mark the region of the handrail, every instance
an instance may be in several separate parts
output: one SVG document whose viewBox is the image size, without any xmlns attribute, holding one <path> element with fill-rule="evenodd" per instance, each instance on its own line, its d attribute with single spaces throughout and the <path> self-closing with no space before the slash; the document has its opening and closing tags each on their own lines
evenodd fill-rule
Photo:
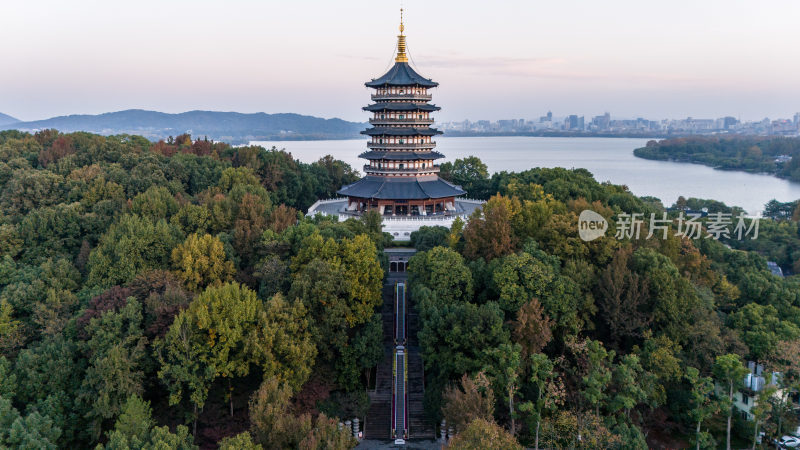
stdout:
<svg viewBox="0 0 800 450">
<path fill-rule="evenodd" d="M 371 99 L 374 100 L 385 99 L 389 100 L 396 99 L 415 99 L 432 100 L 432 94 L 379 94 L 371 94 Z"/>
<path fill-rule="evenodd" d="M 371 124 L 394 124 L 398 123 L 402 124 L 413 123 L 417 123 L 426 125 L 430 125 L 434 123 L 434 119 L 405 118 L 401 119 L 397 118 L 371 118 L 367 120 Z"/>
<path fill-rule="evenodd" d="M 436 147 L 436 142 L 422 143 L 404 143 L 400 144 L 396 143 L 378 143 L 368 142 L 366 147 L 371 148 L 406 149 L 408 150 L 433 148 Z"/>
<path fill-rule="evenodd" d="M 403 169 L 395 168 L 379 167 L 375 167 L 368 165 L 364 165 L 362 169 L 366 172 L 377 172 L 390 174 L 395 173 L 432 173 L 439 172 L 440 168 L 439 165 L 432 165 L 431 167 L 421 168 L 401 168 Z"/>
</svg>

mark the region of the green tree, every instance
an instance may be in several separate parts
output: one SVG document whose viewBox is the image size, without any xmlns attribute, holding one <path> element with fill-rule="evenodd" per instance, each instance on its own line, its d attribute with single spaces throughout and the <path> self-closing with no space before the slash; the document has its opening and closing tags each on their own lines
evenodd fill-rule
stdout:
<svg viewBox="0 0 800 450">
<path fill-rule="evenodd" d="M 498 391 L 502 393 L 508 403 L 508 410 L 510 421 L 510 434 L 516 435 L 516 420 L 515 399 L 519 386 L 519 379 L 522 369 L 521 345 L 517 344 L 505 343 L 497 347 L 486 350 L 487 357 L 494 361 L 484 369 L 494 379 L 495 385 L 499 387 Z"/>
<path fill-rule="evenodd" d="M 259 444 L 254 443 L 251 435 L 247 432 L 243 432 L 233 436 L 225 438 L 219 442 L 219 450 L 261 450 L 264 448 Z"/>
<path fill-rule="evenodd" d="M 248 348 L 250 344 L 247 338 L 255 335 L 259 317 L 263 307 L 261 302 L 253 291 L 236 283 L 227 283 L 217 287 L 209 287 L 192 302 L 186 312 L 205 340 L 207 362 L 213 370 L 215 377 L 222 377 L 227 380 L 229 391 L 230 414 L 233 415 L 232 378 L 249 375 L 252 353 Z M 263 347 L 257 351 L 264 351 Z"/>
<path fill-rule="evenodd" d="M 412 232 L 410 238 L 411 242 L 411 246 L 415 248 L 418 252 L 428 251 L 437 246 L 448 246 L 448 239 L 450 232 L 448 228 L 441 226 L 422 226 L 416 231 Z"/>
<path fill-rule="evenodd" d="M 152 186 L 144 192 L 136 196 L 131 203 L 131 212 L 142 217 L 146 217 L 154 222 L 156 222 L 162 219 L 169 220 L 179 210 L 180 206 L 173 196 L 166 187 L 156 186 Z"/>
<path fill-rule="evenodd" d="M 685 379 L 691 388 L 690 395 L 690 409 L 688 412 L 690 418 L 696 423 L 695 438 L 696 449 L 704 448 L 710 444 L 712 437 L 706 432 L 702 432 L 701 427 L 703 422 L 714 415 L 719 411 L 719 403 L 715 400 L 713 380 L 709 377 L 701 377 L 698 370 L 689 366 L 686 370 Z"/>
<path fill-rule="evenodd" d="M 492 275 L 492 283 L 499 295 L 499 303 L 504 310 L 511 313 L 516 313 L 527 300 L 535 297 L 541 299 L 552 287 L 552 283 L 555 278 L 554 270 L 548 265 L 536 259 L 530 253 L 522 252 L 503 257 Z"/>
<path fill-rule="evenodd" d="M 640 364 L 639 357 L 634 354 L 623 355 L 619 363 L 614 366 L 612 374 L 612 382 L 615 388 L 609 406 L 611 411 L 615 412 L 620 410 L 624 411 L 626 418 L 630 418 L 630 411 L 638 404 L 645 402 L 647 395 L 642 386 L 642 379 L 644 376 L 644 371 Z"/>
<path fill-rule="evenodd" d="M 536 390 L 535 397 L 530 401 L 520 404 L 519 410 L 529 415 L 534 424 L 534 448 L 538 450 L 541 425 L 545 413 L 553 413 L 564 401 L 564 387 L 556 372 L 554 362 L 544 354 L 537 353 L 530 355 L 530 382 Z"/>
<path fill-rule="evenodd" d="M 715 378 L 719 383 L 727 388 L 727 394 L 722 409 L 727 412 L 726 441 L 726 449 L 731 450 L 731 431 L 733 408 L 733 399 L 735 390 L 741 383 L 748 370 L 742 363 L 739 356 L 735 354 L 726 354 L 717 356 L 712 370 Z"/>
<path fill-rule="evenodd" d="M 56 443 L 61 433 L 61 431 L 48 416 L 43 416 L 37 412 L 33 412 L 24 417 L 11 405 L 11 401 L 0 396 L 0 447 L 5 448 L 34 449 L 43 449 L 54 450 L 58 448 Z"/>
<path fill-rule="evenodd" d="M 117 284 L 122 284 L 131 280 L 137 275 L 148 270 L 166 267 L 172 250 L 182 238 L 178 229 L 162 220 L 154 223 L 149 219 L 133 215 L 126 215 L 121 218 L 119 222 L 111 226 L 102 236 L 98 245 L 90 254 L 88 265 L 88 284 L 94 286 L 107 287 Z"/>
<path fill-rule="evenodd" d="M 231 279 L 234 273 L 234 267 L 232 262 L 226 259 L 223 243 L 219 239 L 207 234 L 202 235 L 192 234 L 182 243 L 172 250 L 172 263 L 186 286 L 191 290 L 197 292 L 208 286 L 216 286 Z"/>
<path fill-rule="evenodd" d="M 109 311 L 98 318 L 92 319 L 86 329 L 89 339 L 86 343 L 89 366 L 84 377 L 81 399 L 90 405 L 89 417 L 93 420 L 95 437 L 99 437 L 102 429 L 102 421 L 116 417 L 121 411 L 130 395 L 141 395 L 143 391 L 144 373 L 142 366 L 145 356 L 145 345 L 147 341 L 143 335 L 142 324 L 143 319 L 141 304 L 131 297 L 120 311 Z"/>
<path fill-rule="evenodd" d="M 456 159 L 453 163 L 448 162 L 441 164 L 441 176 L 446 179 L 451 181 L 456 184 L 461 186 L 472 196 L 478 198 L 486 198 L 489 173 L 486 165 L 477 156 L 468 156 L 468 157 Z"/>
<path fill-rule="evenodd" d="M 601 406 L 605 405 L 608 399 L 608 387 L 612 380 L 612 364 L 615 354 L 613 350 L 607 351 L 601 342 L 592 340 L 588 340 L 586 344 L 586 356 L 589 368 L 587 374 L 582 378 L 583 384 L 583 389 L 582 394 L 584 398 L 594 409 L 595 415 L 599 416 Z"/>
<path fill-rule="evenodd" d="M 441 302 L 448 303 L 470 301 L 473 295 L 473 281 L 472 274 L 464 262 L 464 258 L 452 249 L 441 247 L 436 247 L 428 251 L 415 254 L 409 261 L 409 281 L 412 286 L 424 286 L 432 291 Z"/>
<path fill-rule="evenodd" d="M 786 320 L 781 320 L 776 308 L 771 305 L 760 305 L 756 303 L 749 303 L 731 315 L 731 320 L 733 327 L 741 332 L 743 340 L 750 350 L 750 356 L 759 361 L 768 360 L 773 354 L 779 341 L 791 340 L 800 337 L 800 327 Z"/>
<path fill-rule="evenodd" d="M 158 377 L 165 385 L 170 393 L 169 400 L 169 405 L 175 405 L 181 402 L 185 391 L 188 391 L 189 398 L 193 406 L 193 435 L 196 435 L 196 429 L 198 413 L 204 406 L 208 396 L 208 390 L 216 375 L 215 368 L 211 364 L 207 343 L 207 337 L 196 324 L 196 317 L 185 310 L 177 315 L 163 339 L 156 340 L 154 345 L 160 366 Z"/>
<path fill-rule="evenodd" d="M 192 437 L 185 426 L 179 425 L 173 434 L 168 427 L 155 427 L 149 403 L 134 395 L 128 398 L 113 430 L 108 433 L 108 441 L 105 445 L 99 444 L 95 450 L 116 450 L 161 449 L 188 450 L 196 450 Z"/>
</svg>

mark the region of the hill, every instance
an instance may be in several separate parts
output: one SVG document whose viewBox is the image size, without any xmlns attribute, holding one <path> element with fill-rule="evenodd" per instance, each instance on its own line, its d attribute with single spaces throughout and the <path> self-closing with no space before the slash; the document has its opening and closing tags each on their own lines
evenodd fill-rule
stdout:
<svg viewBox="0 0 800 450">
<path fill-rule="evenodd" d="M 247 114 L 234 112 L 202 111 L 192 111 L 176 114 L 171 114 L 154 111 L 132 109 L 95 115 L 70 115 L 35 121 L 10 123 L 4 124 L 0 117 L 0 129 L 18 129 L 24 131 L 33 131 L 52 128 L 65 132 L 84 131 L 105 135 L 122 134 L 135 134 L 144 136 L 152 140 L 156 140 L 187 133 L 200 137 L 205 136 L 211 139 L 237 143 L 253 140 L 298 139 L 331 139 L 356 137 L 364 125 L 339 119 L 328 119 L 289 113 L 272 114 L 260 113 Z"/>
<path fill-rule="evenodd" d="M 1 113 L 0 114 L 0 125 L 4 125 L 19 122 L 19 120 L 11 116 Z"/>
</svg>

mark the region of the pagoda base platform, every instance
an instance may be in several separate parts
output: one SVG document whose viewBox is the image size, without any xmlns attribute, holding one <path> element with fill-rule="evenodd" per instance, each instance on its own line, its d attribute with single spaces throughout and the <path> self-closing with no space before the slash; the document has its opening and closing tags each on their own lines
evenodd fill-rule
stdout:
<svg viewBox="0 0 800 450">
<path fill-rule="evenodd" d="M 401 216 L 383 215 L 383 231 L 391 234 L 396 240 L 403 241 L 410 239 L 410 234 L 423 226 L 442 226 L 450 228 L 454 220 L 459 217 L 466 222 L 471 213 L 485 202 L 481 200 L 467 199 L 460 198 L 455 200 L 455 210 L 446 212 L 427 215 L 405 215 Z M 348 203 L 348 198 L 336 198 L 338 199 L 319 200 L 309 208 L 307 215 L 311 216 L 321 214 L 338 217 L 339 221 L 344 221 L 348 219 L 361 217 L 362 213 L 345 210 Z"/>
</svg>

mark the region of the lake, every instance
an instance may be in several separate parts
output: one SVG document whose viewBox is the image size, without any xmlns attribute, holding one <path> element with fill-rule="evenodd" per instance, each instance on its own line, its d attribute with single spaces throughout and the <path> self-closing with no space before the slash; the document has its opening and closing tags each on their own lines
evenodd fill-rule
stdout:
<svg viewBox="0 0 800 450">
<path fill-rule="evenodd" d="M 612 138 L 516 137 L 439 137 L 436 150 L 446 155 L 448 161 L 472 155 L 478 156 L 488 167 L 490 172 L 505 171 L 520 171 L 535 167 L 587 168 L 598 180 L 628 186 L 633 193 L 640 196 L 655 196 L 668 207 L 680 196 L 713 199 L 741 207 L 751 214 L 759 214 L 768 200 L 775 199 L 784 202 L 800 199 L 800 184 L 767 175 L 717 170 L 697 164 L 655 161 L 636 158 L 633 154 L 634 149 L 645 145 L 647 139 Z M 366 139 L 348 140 L 251 142 L 268 148 L 274 146 L 284 149 L 303 162 L 312 162 L 327 154 L 344 161 L 360 171 L 365 162 L 357 157 L 366 149 Z"/>
</svg>

